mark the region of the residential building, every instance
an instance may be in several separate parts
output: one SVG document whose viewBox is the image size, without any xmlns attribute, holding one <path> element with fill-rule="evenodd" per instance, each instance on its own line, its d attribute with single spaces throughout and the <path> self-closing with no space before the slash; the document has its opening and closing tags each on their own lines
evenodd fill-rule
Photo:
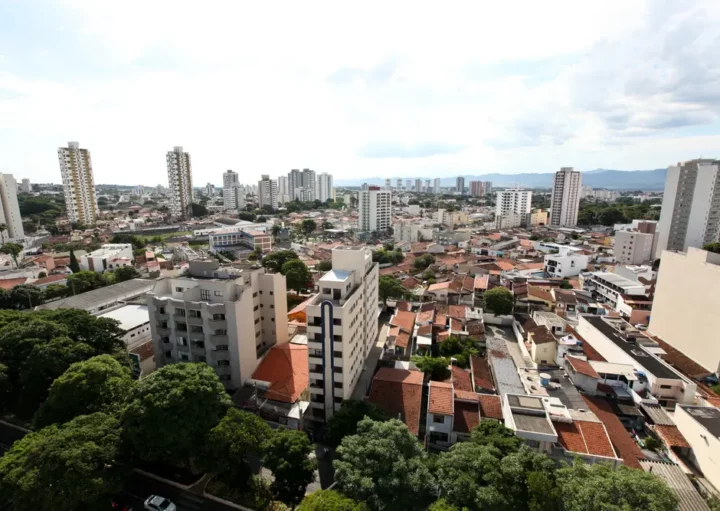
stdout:
<svg viewBox="0 0 720 511">
<path fill-rule="evenodd" d="M 720 488 L 720 472 L 716 461 L 720 456 L 720 410 L 715 407 L 680 405 L 675 408 L 673 420 L 682 436 L 690 446 L 690 450 L 684 457 L 702 473 L 704 478 L 716 489 Z"/>
<path fill-rule="evenodd" d="M 412 190 L 412 180 L 408 179 L 405 182 L 406 186 L 405 187 L 405 191 L 408 192 Z"/>
<path fill-rule="evenodd" d="M 420 193 L 423 191 L 422 188 L 422 181 L 420 178 L 416 178 L 415 181 L 414 190 L 416 193 Z"/>
<path fill-rule="evenodd" d="M 70 221 L 86 225 L 95 225 L 99 211 L 97 203 L 91 159 L 89 150 L 80 148 L 78 142 L 69 142 L 67 148 L 62 147 L 58 149 L 58 155 L 62 179 L 67 214 Z"/>
<path fill-rule="evenodd" d="M 285 277 L 280 274 L 267 274 L 263 268 L 251 267 L 240 269 L 233 267 L 220 267 L 218 260 L 190 260 L 188 277 L 158 279 L 148 298 L 148 309 L 156 362 L 159 367 L 178 362 L 205 362 L 214 369 L 225 386 L 230 389 L 238 389 L 251 377 L 263 355 L 274 345 L 285 343 L 288 339 L 286 289 Z"/>
<path fill-rule="evenodd" d="M 396 191 L 400 192 L 401 190 L 402 192 L 402 179 L 399 179 L 399 177 L 396 181 Z"/>
<path fill-rule="evenodd" d="M 131 244 L 103 244 L 101 248 L 92 252 L 82 255 L 79 260 L 80 270 L 87 271 L 93 271 L 97 273 L 102 273 L 106 271 L 112 271 L 118 268 L 128 266 L 132 266 L 133 260 L 133 249 Z"/>
<path fill-rule="evenodd" d="M 424 223 L 426 222 L 410 220 L 398 220 L 392 223 L 393 232 L 393 236 L 396 242 L 405 242 L 428 241 L 433 239 L 433 228 Z"/>
<path fill-rule="evenodd" d="M 484 183 L 483 181 L 472 181 L 469 183 L 470 187 L 470 192 L 471 196 L 478 197 L 485 196 Z"/>
<path fill-rule="evenodd" d="M 492 186 L 492 182 L 488 181 L 485 181 L 484 184 L 484 189 L 485 195 L 491 195 L 493 187 Z"/>
<path fill-rule="evenodd" d="M 285 204 L 290 201 L 289 185 L 288 176 L 282 176 L 278 176 L 277 182 L 278 184 L 278 202 L 281 204 Z"/>
<path fill-rule="evenodd" d="M 533 210 L 532 212 L 525 215 L 525 220 L 524 225 L 527 226 L 532 227 L 540 225 L 548 225 L 548 211 L 544 211 L 541 209 Z"/>
<path fill-rule="evenodd" d="M 496 217 L 504 216 L 510 213 L 515 213 L 524 216 L 531 212 L 532 191 L 515 188 L 496 192 Z"/>
<path fill-rule="evenodd" d="M 333 175 L 326 173 L 322 173 L 317 176 L 317 194 L 316 198 L 322 202 L 325 202 L 333 198 Z"/>
<path fill-rule="evenodd" d="M 392 191 L 392 182 L 391 178 L 386 178 L 385 181 L 385 190 Z"/>
<path fill-rule="evenodd" d="M 465 211 L 450 211 L 440 208 L 434 215 L 434 222 L 440 224 L 453 228 L 460 225 L 465 225 L 470 223 L 469 216 Z"/>
<path fill-rule="evenodd" d="M 387 231 L 390 226 L 391 216 L 391 192 L 386 190 L 382 190 L 377 186 L 363 187 L 358 196 L 359 221 L 358 226 L 360 231 L 380 232 Z"/>
<path fill-rule="evenodd" d="M 208 182 L 206 185 L 205 190 L 206 195 L 209 197 L 213 197 L 215 194 L 215 186 L 211 183 Z"/>
<path fill-rule="evenodd" d="M 679 163 L 675 166 L 668 166 L 660 218 L 657 228 L 657 240 L 655 248 L 655 258 L 659 258 L 663 250 L 686 251 L 690 247 L 700 247 L 709 242 L 719 241 L 720 237 L 720 160 L 699 159 Z"/>
<path fill-rule="evenodd" d="M 509 229 L 522 226 L 525 216 L 517 213 L 511 212 L 501 216 L 497 216 L 495 219 L 495 228 L 501 230 L 505 229 Z"/>
<path fill-rule="evenodd" d="M 262 175 L 261 179 L 258 183 L 258 190 L 259 204 L 260 208 L 266 206 L 270 206 L 274 209 L 278 209 L 278 188 L 277 181 L 269 179 L 269 175 Z"/>
<path fill-rule="evenodd" d="M 123 339 L 131 359 L 133 372 L 136 377 L 143 377 L 155 370 L 156 366 L 154 356 L 148 306 L 140 304 L 125 304 L 99 314 L 98 317 L 119 321 L 119 327 L 123 334 Z"/>
<path fill-rule="evenodd" d="M 222 250 L 230 250 L 239 249 L 245 251 L 251 251 L 260 250 L 262 254 L 272 251 L 272 234 L 267 232 L 258 231 L 253 229 L 237 228 L 231 228 L 215 230 L 208 234 L 209 246 L 209 251 L 212 253 Z"/>
<path fill-rule="evenodd" d="M 427 179 L 425 181 L 425 185 L 424 189 L 425 193 L 431 193 L 432 191 L 431 184 L 431 180 Z"/>
<path fill-rule="evenodd" d="M 418 436 L 420 428 L 420 424 L 423 388 L 423 373 L 419 371 L 382 367 L 374 375 L 368 400 L 384 411 L 389 417 L 397 418 L 405 423 L 412 434 Z"/>
<path fill-rule="evenodd" d="M 576 171 L 571 167 L 563 167 L 555 175 L 551 200 L 550 225 L 554 226 L 569 227 L 577 226 L 577 222 L 581 193 L 581 176 L 580 172 Z"/>
<path fill-rule="evenodd" d="M 588 264 L 590 260 L 590 256 L 586 255 L 580 250 L 571 247 L 561 246 L 557 254 L 549 254 L 544 256 L 545 271 L 549 276 L 554 277 L 565 278 L 578 275 L 582 272 L 586 271 Z"/>
<path fill-rule="evenodd" d="M 171 216 L 175 219 L 186 220 L 192 218 L 192 170 L 191 161 L 189 153 L 183 151 L 183 147 L 179 146 L 175 146 L 172 151 L 168 151 L 166 156 L 170 201 L 170 210 Z"/>
<path fill-rule="evenodd" d="M 631 296 L 645 296 L 647 292 L 646 286 L 641 283 L 613 273 L 600 271 L 602 272 L 592 272 L 581 275 L 581 281 L 583 285 L 583 289 L 592 293 L 593 298 L 610 304 L 613 309 L 618 305 L 619 299 L 622 295 Z"/>
<path fill-rule="evenodd" d="M 654 234 L 622 230 L 624 231 L 617 231 L 615 235 L 614 255 L 617 263 L 624 264 L 636 265 L 651 261 L 653 254 L 653 246 Z"/>
<path fill-rule="evenodd" d="M 438 194 L 440 194 L 440 178 L 435 178 L 433 181 L 433 193 L 437 195 Z"/>
<path fill-rule="evenodd" d="M 227 170 L 223 175 L 223 205 L 226 210 L 239 210 L 245 208 L 245 191 L 243 186 L 239 182 L 238 174 L 231 170 Z"/>
<path fill-rule="evenodd" d="M 4 229 L 0 231 L 0 244 L 10 240 L 16 240 L 24 237 L 24 231 L 17 196 L 18 187 L 12 174 L 0 174 L 0 224 L 4 224 Z"/>
<path fill-rule="evenodd" d="M 27 178 L 23 178 L 18 188 L 20 192 L 25 193 L 30 193 L 32 192 L 32 188 L 30 180 Z"/>
<path fill-rule="evenodd" d="M 344 399 L 350 399 L 363 372 L 366 360 L 376 341 L 378 329 L 378 264 L 372 262 L 372 251 L 364 247 L 339 247 L 332 250 L 332 269 L 318 280 L 319 292 L 306 307 L 312 418 L 321 421 L 329 420 Z"/>
<path fill-rule="evenodd" d="M 290 200 L 313 201 L 317 198 L 317 180 L 315 171 L 306 168 L 301 171 L 298 169 L 292 169 L 288 176 L 288 187 L 290 198 Z"/>
<path fill-rule="evenodd" d="M 457 192 L 461 194 L 465 194 L 465 181 L 464 177 L 457 177 L 456 180 L 456 185 L 455 187 Z"/>
<path fill-rule="evenodd" d="M 720 371 L 720 346 L 717 341 L 720 330 L 720 255 L 690 247 L 686 253 L 663 252 L 655 290 L 649 327 L 650 332 L 677 349 L 710 372 Z"/>
</svg>

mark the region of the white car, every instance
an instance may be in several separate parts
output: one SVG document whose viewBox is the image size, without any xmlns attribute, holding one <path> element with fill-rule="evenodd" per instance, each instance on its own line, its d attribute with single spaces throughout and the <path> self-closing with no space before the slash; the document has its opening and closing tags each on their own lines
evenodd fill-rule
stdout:
<svg viewBox="0 0 720 511">
<path fill-rule="evenodd" d="M 177 511 L 176 505 L 168 499 L 164 497 L 156 495 L 151 495 L 145 500 L 144 504 L 144 508 L 149 511 Z"/>
</svg>

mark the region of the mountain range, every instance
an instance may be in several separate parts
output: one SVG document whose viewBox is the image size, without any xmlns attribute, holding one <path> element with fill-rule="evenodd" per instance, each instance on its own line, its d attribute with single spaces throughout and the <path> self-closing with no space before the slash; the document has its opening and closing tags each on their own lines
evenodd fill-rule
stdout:
<svg viewBox="0 0 720 511">
<path fill-rule="evenodd" d="M 597 169 L 589 171 L 582 172 L 582 186 L 590 186 L 594 188 L 601 188 L 617 190 L 663 190 L 665 183 L 666 169 L 642 170 L 626 170 Z M 462 175 L 465 179 L 465 186 L 469 187 L 469 181 L 489 181 L 498 187 L 507 187 L 517 185 L 526 188 L 551 188 L 555 173 L 531 173 L 509 174 L 491 173 L 476 175 Z M 360 186 L 364 183 L 383 186 L 385 182 L 384 178 L 375 177 L 363 179 L 335 179 L 335 186 Z M 441 179 L 441 187 L 454 187 L 456 177 Z M 393 178 L 392 182 L 394 187 L 398 178 Z M 414 185 L 414 178 L 403 178 L 403 183 L 408 179 L 412 179 Z M 423 177 L 423 184 L 427 177 Z"/>
</svg>

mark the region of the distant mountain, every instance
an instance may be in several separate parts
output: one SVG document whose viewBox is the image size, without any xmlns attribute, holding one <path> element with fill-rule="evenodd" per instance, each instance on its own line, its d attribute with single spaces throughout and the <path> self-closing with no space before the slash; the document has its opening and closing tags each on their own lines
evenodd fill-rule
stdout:
<svg viewBox="0 0 720 511">
<path fill-rule="evenodd" d="M 584 186 L 590 186 L 594 188 L 604 188 L 618 190 L 663 190 L 665 182 L 666 169 L 644 170 L 633 170 L 625 171 L 605 169 L 596 169 L 590 171 L 582 172 L 582 181 Z M 503 187 L 518 185 L 527 188 L 552 188 L 554 173 L 534 173 L 506 174 L 492 173 L 480 175 L 464 175 L 466 188 L 471 180 L 491 181 L 494 186 Z M 335 186 L 360 186 L 364 183 L 384 186 L 385 179 L 376 177 L 363 179 L 335 179 Z M 455 177 L 441 179 L 441 187 L 451 187 L 455 185 Z M 394 187 L 397 178 L 392 178 Z M 409 178 L 402 178 L 404 182 Z"/>
</svg>

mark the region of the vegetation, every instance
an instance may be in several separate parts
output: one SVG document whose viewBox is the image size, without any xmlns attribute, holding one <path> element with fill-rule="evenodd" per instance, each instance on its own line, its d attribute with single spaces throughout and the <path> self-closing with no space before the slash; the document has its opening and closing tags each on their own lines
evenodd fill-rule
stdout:
<svg viewBox="0 0 720 511">
<path fill-rule="evenodd" d="M 414 264 L 415 268 L 418 269 L 424 270 L 434 263 L 436 258 L 429 254 L 425 254 L 415 259 Z"/>
<path fill-rule="evenodd" d="M 386 300 L 391 298 L 402 299 L 408 298 L 412 296 L 408 290 L 402 286 L 402 284 L 400 280 L 390 275 L 386 275 L 379 278 L 378 287 L 379 299 L 384 302 Z"/>
<path fill-rule="evenodd" d="M 321 271 L 328 271 L 332 269 L 332 262 L 329 260 L 323 260 L 318 263 L 315 267 L 316 270 Z"/>
<path fill-rule="evenodd" d="M 284 263 L 281 268 L 281 272 L 286 278 L 287 287 L 294 290 L 299 293 L 312 285 L 312 276 L 306 265 L 298 259 L 293 259 Z"/>
<path fill-rule="evenodd" d="M 451 335 L 439 344 L 439 351 L 441 355 L 447 358 L 455 358 L 459 367 L 466 368 L 470 366 L 470 356 L 478 354 L 478 351 L 476 341 L 471 338 L 465 337 L 462 338 L 456 335 Z"/>
<path fill-rule="evenodd" d="M 17 256 L 21 253 L 23 249 L 22 245 L 15 243 L 9 242 L 0 246 L 0 253 L 10 255 L 17 268 L 18 264 Z"/>
<path fill-rule="evenodd" d="M 586 199 L 581 199 L 578 217 L 578 225 L 584 226 L 593 225 L 599 225 L 610 226 L 620 223 L 627 223 L 636 219 L 659 220 L 660 208 L 652 208 L 653 205 L 660 204 L 660 199 L 655 199 L 642 202 L 636 201 L 628 197 L 619 198 L 614 204 L 603 202 L 593 202 Z"/>
<path fill-rule="evenodd" d="M 103 273 L 103 274 L 87 270 L 68 275 L 67 280 L 67 286 L 70 290 L 72 294 L 78 294 L 100 288 L 113 283 L 113 279 L 112 274 Z"/>
<path fill-rule="evenodd" d="M 262 266 L 272 272 L 279 273 L 286 262 L 293 260 L 298 259 L 297 253 L 291 250 L 279 250 L 281 251 L 274 252 L 264 257 L 262 261 Z"/>
<path fill-rule="evenodd" d="M 208 210 L 204 205 L 197 203 L 191 203 L 192 215 L 194 217 L 204 217 L 208 215 L 209 214 Z"/>
<path fill-rule="evenodd" d="M 372 258 L 373 262 L 377 262 L 381 264 L 398 264 L 402 262 L 405 258 L 400 248 L 394 248 L 392 244 L 387 244 L 384 248 L 372 251 Z"/>
<path fill-rule="evenodd" d="M 492 312 L 496 315 L 507 315 L 512 313 L 514 304 L 514 299 L 512 293 L 507 288 L 501 287 L 495 287 L 485 292 L 483 297 L 484 301 L 484 307 L 488 312 Z"/>
<path fill-rule="evenodd" d="M 141 274 L 132 266 L 125 266 L 117 268 L 113 272 L 113 277 L 114 283 L 124 282 L 125 281 L 140 278 Z"/>
<path fill-rule="evenodd" d="M 367 506 L 363 503 L 355 501 L 334 490 L 320 490 L 309 495 L 305 498 L 297 509 L 297 511 L 367 511 Z"/>
<path fill-rule="evenodd" d="M 450 361 L 448 358 L 427 356 L 413 356 L 412 360 L 419 370 L 430 376 L 430 379 L 436 381 L 443 381 L 449 377 L 450 373 L 448 366 L 450 365 Z"/>
<path fill-rule="evenodd" d="M 314 220 L 310 219 L 304 219 L 300 225 L 301 231 L 306 235 L 308 235 L 312 233 L 316 230 L 317 226 L 316 222 Z"/>
<path fill-rule="evenodd" d="M 713 243 L 708 243 L 704 245 L 703 245 L 702 249 L 711 252 L 715 253 L 720 254 L 720 242 L 711 242 Z"/>
<path fill-rule="evenodd" d="M 281 429 L 275 432 L 267 444 L 264 459 L 264 465 L 273 472 L 275 480 L 272 486 L 273 493 L 277 499 L 291 506 L 298 505 L 303 498 L 307 485 L 315 481 L 316 460 L 309 458 L 313 448 L 307 436 L 303 431 Z"/>
<path fill-rule="evenodd" d="M 341 407 L 328 422 L 324 442 L 333 447 L 337 447 L 345 437 L 356 434 L 358 424 L 363 418 L 368 417 L 375 421 L 385 421 L 389 419 L 385 412 L 372 403 L 358 400 L 346 400 L 342 402 Z"/>
</svg>

